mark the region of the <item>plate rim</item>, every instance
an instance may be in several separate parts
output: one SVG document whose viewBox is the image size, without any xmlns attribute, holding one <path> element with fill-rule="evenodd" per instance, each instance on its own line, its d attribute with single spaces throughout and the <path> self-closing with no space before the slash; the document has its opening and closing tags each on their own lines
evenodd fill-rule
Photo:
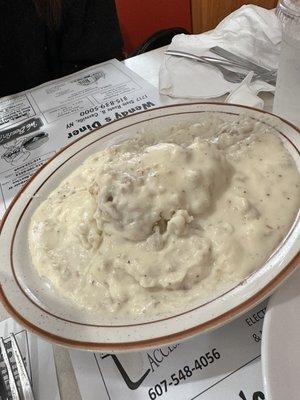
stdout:
<svg viewBox="0 0 300 400">
<path fill-rule="evenodd" d="M 217 315 L 216 317 L 187 329 L 182 330 L 178 332 L 163 336 L 131 342 L 126 342 L 106 343 L 76 340 L 57 335 L 49 332 L 29 321 L 18 312 L 10 302 L 6 296 L 1 283 L 0 284 L 0 300 L 9 313 L 24 326 L 35 333 L 53 342 L 69 347 L 90 350 L 97 350 L 101 349 L 110 350 L 136 350 L 147 347 L 147 348 L 179 341 L 219 326 L 237 317 L 250 308 L 254 306 L 265 298 L 296 269 L 300 261 L 300 253 L 299 250 L 296 254 L 276 276 L 257 292 L 243 302 L 239 304 L 222 314 Z M 282 118 L 266 111 L 246 106 L 216 102 L 189 102 L 185 103 L 175 104 L 159 107 L 134 114 L 135 115 L 148 113 L 152 111 L 184 106 L 199 105 L 207 105 L 236 107 L 240 109 L 247 109 L 272 116 L 282 121 L 286 124 L 291 127 L 299 134 L 300 129 Z M 54 159 L 67 149 L 90 134 L 90 133 L 81 136 L 59 150 L 37 171 L 33 175 L 16 195 L 9 206 L 3 217 L 0 227 L 0 235 L 11 210 L 21 195 L 35 177 Z M 112 122 L 94 130 L 95 131 L 119 121 L 112 121 Z M 130 115 L 121 119 L 123 120 L 132 116 Z M 298 154 L 300 150 L 297 148 Z"/>
</svg>

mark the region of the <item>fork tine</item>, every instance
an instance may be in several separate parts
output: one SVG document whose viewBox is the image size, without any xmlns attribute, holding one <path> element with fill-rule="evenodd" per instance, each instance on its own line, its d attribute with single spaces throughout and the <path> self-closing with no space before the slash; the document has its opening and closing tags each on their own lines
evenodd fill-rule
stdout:
<svg viewBox="0 0 300 400">
<path fill-rule="evenodd" d="M 23 393 L 24 400 L 34 400 L 34 397 L 30 380 L 21 354 L 20 351 L 15 335 L 11 332 L 11 341 L 12 349 L 15 359 L 18 372 Z"/>
<path fill-rule="evenodd" d="M 5 365 L 7 370 L 9 381 L 10 388 L 11 390 L 12 400 L 21 400 L 20 397 L 17 387 L 14 375 L 9 361 L 9 357 L 7 351 L 3 337 L 1 337 L 0 340 L 0 345 L 1 351 Z"/>
</svg>

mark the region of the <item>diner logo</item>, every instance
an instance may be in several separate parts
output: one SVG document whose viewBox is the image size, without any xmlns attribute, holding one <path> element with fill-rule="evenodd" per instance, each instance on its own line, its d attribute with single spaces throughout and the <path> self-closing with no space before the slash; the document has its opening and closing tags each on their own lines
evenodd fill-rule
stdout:
<svg viewBox="0 0 300 400">
<path fill-rule="evenodd" d="M 0 133 L 0 145 L 2 145 L 8 142 L 28 134 L 34 132 L 38 130 L 43 126 L 43 121 L 39 118 L 31 118 L 25 122 L 14 127 L 9 129 L 3 130 Z"/>
<path fill-rule="evenodd" d="M 161 364 L 174 350 L 178 348 L 179 344 L 174 344 L 176 345 L 171 345 L 166 348 L 158 348 L 150 352 L 146 353 L 149 365 L 149 368 L 146 369 L 145 372 L 141 372 L 141 376 L 136 380 L 132 380 L 128 374 L 126 370 L 118 358 L 115 354 L 102 354 L 101 357 L 102 360 L 108 357 L 111 357 L 114 363 L 121 375 L 125 383 L 129 389 L 134 390 L 138 389 L 150 372 L 153 373 L 158 369 Z"/>
<path fill-rule="evenodd" d="M 104 71 L 100 70 L 100 71 L 90 74 L 87 75 L 74 80 L 73 83 L 76 83 L 82 86 L 87 86 L 97 82 L 98 80 L 102 78 L 103 79 L 105 78 L 105 74 Z"/>
</svg>

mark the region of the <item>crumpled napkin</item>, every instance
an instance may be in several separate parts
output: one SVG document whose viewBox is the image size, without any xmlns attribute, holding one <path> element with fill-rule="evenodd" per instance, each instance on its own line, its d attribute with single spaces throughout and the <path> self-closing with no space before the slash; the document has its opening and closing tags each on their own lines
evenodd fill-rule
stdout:
<svg viewBox="0 0 300 400">
<path fill-rule="evenodd" d="M 280 24 L 274 12 L 257 6 L 246 5 L 226 17 L 213 31 L 197 35 L 187 35 L 181 34 L 174 37 L 168 49 L 179 50 L 199 55 L 209 55 L 221 58 L 209 52 L 209 47 L 218 46 L 249 59 L 253 60 L 256 64 L 270 68 L 277 68 L 279 56 L 281 39 L 281 31 Z M 267 91 L 274 92 L 275 87 L 265 82 L 256 80 L 252 81 L 253 74 L 249 73 L 242 83 L 233 83 L 227 82 L 215 67 L 191 60 L 183 58 L 166 55 L 160 68 L 159 81 L 160 92 L 171 97 L 201 99 L 219 97 L 229 92 L 226 102 L 245 104 L 262 108 L 264 102 L 256 95 L 261 91 Z"/>
<path fill-rule="evenodd" d="M 245 79 L 229 94 L 225 100 L 226 103 L 232 103 L 236 104 L 249 106 L 261 109 L 265 108 L 264 107 L 264 101 L 257 95 L 261 88 L 261 81 L 258 85 L 260 89 L 255 89 L 255 84 L 257 87 L 257 82 L 254 84 L 251 83 L 254 74 L 253 72 L 249 72 Z"/>
</svg>

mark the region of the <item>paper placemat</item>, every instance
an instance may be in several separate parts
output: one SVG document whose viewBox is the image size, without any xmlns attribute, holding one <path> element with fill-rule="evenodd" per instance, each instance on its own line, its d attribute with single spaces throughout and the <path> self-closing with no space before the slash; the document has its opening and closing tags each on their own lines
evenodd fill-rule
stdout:
<svg viewBox="0 0 300 400">
<path fill-rule="evenodd" d="M 44 84 L 33 89 L 0 99 L 0 219 L 13 198 L 23 185 L 36 170 L 60 149 L 79 137 L 108 123 L 138 112 L 170 103 L 170 99 L 159 95 L 158 90 L 117 60 L 113 59 L 86 69 L 74 74 Z"/>
<path fill-rule="evenodd" d="M 267 302 L 265 301 L 243 316 L 227 325 L 211 333 L 199 335 L 190 340 L 180 343 L 147 351 L 115 355 L 103 353 L 91 353 L 72 350 L 70 354 L 76 376 L 83 400 L 155 400 L 159 399 L 164 400 L 264 400 L 260 355 L 260 348 L 263 319 L 265 314 Z"/>
</svg>

